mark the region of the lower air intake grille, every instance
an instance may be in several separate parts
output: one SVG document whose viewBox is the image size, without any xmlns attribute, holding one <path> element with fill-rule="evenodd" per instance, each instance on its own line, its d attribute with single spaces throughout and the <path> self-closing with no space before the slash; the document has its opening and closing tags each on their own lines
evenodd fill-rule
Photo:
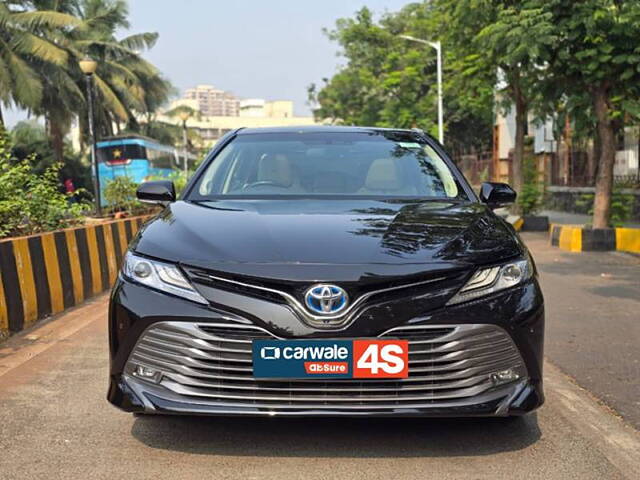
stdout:
<svg viewBox="0 0 640 480">
<path fill-rule="evenodd" d="M 426 407 L 433 404 L 467 399 L 486 392 L 494 387 L 491 376 L 494 372 L 510 369 L 526 374 L 522 359 L 509 335 L 502 329 L 494 325 L 404 326 L 385 331 L 380 337 L 408 339 L 410 347 L 409 378 L 381 380 L 315 380 L 268 381 L 254 379 L 252 372 L 251 340 L 277 338 L 258 326 L 224 323 L 158 322 L 145 331 L 132 352 L 125 370 L 130 376 L 139 365 L 163 372 L 160 386 L 185 403 L 198 403 L 235 408 L 250 407 L 276 411 L 283 410 L 385 411 L 389 409 Z"/>
</svg>

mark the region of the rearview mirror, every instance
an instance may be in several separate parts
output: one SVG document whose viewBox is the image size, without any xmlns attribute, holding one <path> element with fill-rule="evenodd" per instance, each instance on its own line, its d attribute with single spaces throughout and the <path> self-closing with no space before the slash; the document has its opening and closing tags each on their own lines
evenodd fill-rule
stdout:
<svg viewBox="0 0 640 480">
<path fill-rule="evenodd" d="M 517 194 L 510 186 L 504 183 L 485 182 L 481 185 L 480 194 L 480 200 L 488 205 L 492 210 L 515 202 Z"/>
<path fill-rule="evenodd" d="M 157 204 L 165 206 L 169 203 L 174 202 L 176 198 L 175 188 L 173 182 L 164 180 L 162 181 L 155 181 L 145 182 L 139 185 L 136 192 L 136 196 L 141 202 L 153 204 Z"/>
</svg>

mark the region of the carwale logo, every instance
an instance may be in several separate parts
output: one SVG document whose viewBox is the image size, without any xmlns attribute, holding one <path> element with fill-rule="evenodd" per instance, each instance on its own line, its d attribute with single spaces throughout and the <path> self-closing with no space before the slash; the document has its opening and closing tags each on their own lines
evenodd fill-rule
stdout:
<svg viewBox="0 0 640 480">
<path fill-rule="evenodd" d="M 255 378 L 287 379 L 294 378 L 406 378 L 408 374 L 408 340 L 377 340 L 359 339 L 357 340 L 254 340 L 252 345 L 253 355 L 253 372 Z"/>
<path fill-rule="evenodd" d="M 265 346 L 267 347 L 262 347 L 260 350 L 260 356 L 262 359 L 269 360 L 276 360 L 280 358 L 280 351 L 279 347 L 269 346 Z"/>
</svg>

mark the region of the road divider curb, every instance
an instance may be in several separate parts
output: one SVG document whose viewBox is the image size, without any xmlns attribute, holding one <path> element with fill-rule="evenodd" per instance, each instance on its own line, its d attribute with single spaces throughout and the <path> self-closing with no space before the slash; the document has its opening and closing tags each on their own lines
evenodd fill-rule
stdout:
<svg viewBox="0 0 640 480">
<path fill-rule="evenodd" d="M 591 251 L 611 251 L 616 250 L 640 254 L 640 229 L 636 228 L 625 228 L 595 229 L 589 228 L 579 225 L 567 225 L 551 224 L 549 231 L 550 242 L 552 246 L 556 246 L 563 250 L 572 252 Z"/>
<path fill-rule="evenodd" d="M 129 243 L 149 216 L 141 216 L 23 237 L 0 240 L 0 339 L 30 327 L 38 320 L 61 312 L 111 288 L 116 278 L 120 263 Z"/>
<path fill-rule="evenodd" d="M 510 215 L 506 217 L 506 221 L 511 224 L 516 231 L 521 231 L 522 227 L 524 223 L 524 219 L 520 216 L 514 215 Z"/>
</svg>

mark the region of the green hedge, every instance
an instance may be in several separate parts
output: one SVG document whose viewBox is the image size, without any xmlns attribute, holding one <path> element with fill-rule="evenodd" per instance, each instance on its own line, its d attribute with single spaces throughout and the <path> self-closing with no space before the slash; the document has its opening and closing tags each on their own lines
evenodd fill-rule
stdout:
<svg viewBox="0 0 640 480">
<path fill-rule="evenodd" d="M 80 222 L 85 207 L 76 197 L 81 191 L 71 194 L 61 193 L 59 175 L 62 164 L 54 164 L 49 167 L 41 174 L 34 173 L 32 156 L 19 161 L 11 156 L 11 143 L 5 130 L 0 126 L 0 237 L 27 235 L 69 227 Z"/>
</svg>

